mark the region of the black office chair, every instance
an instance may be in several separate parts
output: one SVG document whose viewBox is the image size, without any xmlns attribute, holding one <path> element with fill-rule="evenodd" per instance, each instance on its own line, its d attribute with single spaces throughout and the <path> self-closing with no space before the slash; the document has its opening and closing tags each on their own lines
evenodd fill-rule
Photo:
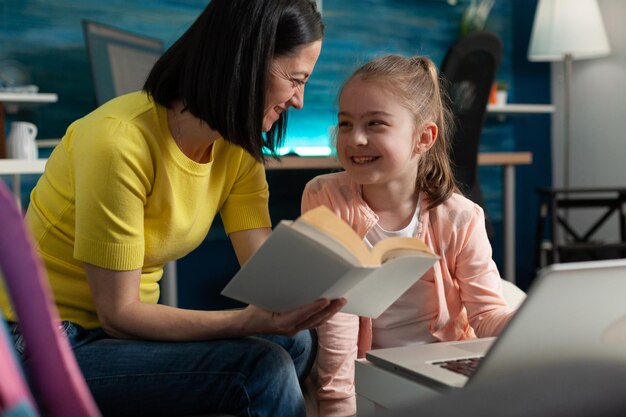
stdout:
<svg viewBox="0 0 626 417">
<path fill-rule="evenodd" d="M 447 92 L 450 107 L 454 116 L 455 123 L 451 147 L 451 159 L 457 183 L 461 191 L 470 199 L 485 208 L 478 177 L 478 156 L 480 137 L 485 119 L 490 91 L 494 81 L 501 60 L 502 50 L 502 44 L 498 36 L 489 32 L 474 32 L 463 37 L 456 41 L 448 50 L 441 65 L 440 72 L 444 80 L 444 87 Z M 493 229 L 491 223 L 487 220 L 487 229 L 489 236 L 493 237 Z"/>
</svg>

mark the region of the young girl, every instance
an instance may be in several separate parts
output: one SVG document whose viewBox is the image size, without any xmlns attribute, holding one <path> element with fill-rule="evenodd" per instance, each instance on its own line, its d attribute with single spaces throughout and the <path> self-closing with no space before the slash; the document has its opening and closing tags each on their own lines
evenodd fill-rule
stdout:
<svg viewBox="0 0 626 417">
<path fill-rule="evenodd" d="M 486 234 L 484 214 L 481 208 L 457 192 L 448 156 L 448 114 L 442 100 L 436 67 L 429 58 L 389 55 L 375 60 L 358 69 L 347 81 L 340 92 L 337 139 L 337 155 L 345 171 L 316 177 L 304 189 L 302 212 L 324 204 L 348 222 L 369 246 L 390 236 L 411 236 L 423 240 L 441 259 L 386 311 L 375 320 L 339 313 L 318 329 L 319 345 L 317 364 L 319 405 L 321 416 L 348 416 L 356 413 L 354 385 L 354 360 L 365 355 L 366 350 L 412 344 L 459 340 L 497 335 L 514 312 L 503 299 L 501 280 L 496 266 L 491 257 L 492 251 Z"/>
</svg>

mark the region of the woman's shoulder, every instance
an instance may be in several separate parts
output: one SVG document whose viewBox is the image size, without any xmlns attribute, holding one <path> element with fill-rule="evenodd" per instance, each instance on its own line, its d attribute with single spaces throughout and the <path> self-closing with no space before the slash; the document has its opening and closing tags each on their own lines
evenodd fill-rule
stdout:
<svg viewBox="0 0 626 417">
<path fill-rule="evenodd" d="M 87 116 L 120 118 L 124 119 L 131 120 L 147 112 L 155 110 L 158 106 L 150 97 L 148 94 L 142 91 L 136 91 L 116 97 L 105 103 L 100 106 Z"/>
<path fill-rule="evenodd" d="M 153 102 L 144 92 L 134 92 L 112 99 L 74 122 L 67 131 L 74 132 L 85 132 L 89 137 L 99 132 L 99 136 L 116 136 L 111 133 L 120 134 L 139 133 L 147 130 L 149 131 L 162 129 L 162 116 L 159 111 L 160 107 Z"/>
<path fill-rule="evenodd" d="M 72 123 L 68 128 L 61 143 L 68 153 L 78 152 L 82 154 L 86 152 L 94 152 L 103 156 L 121 154 L 129 156 L 133 154 L 143 159 L 142 155 L 149 155 L 149 149 L 160 144 L 159 140 L 165 128 L 161 122 L 161 116 L 157 107 L 143 92 L 137 92 L 118 97 L 104 104 L 90 113 Z"/>
</svg>

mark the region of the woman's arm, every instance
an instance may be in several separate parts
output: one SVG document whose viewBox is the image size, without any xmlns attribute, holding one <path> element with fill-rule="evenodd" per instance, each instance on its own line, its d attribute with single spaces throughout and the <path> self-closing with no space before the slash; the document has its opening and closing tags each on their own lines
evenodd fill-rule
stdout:
<svg viewBox="0 0 626 417">
<path fill-rule="evenodd" d="M 85 269 L 98 317 L 105 332 L 114 337 L 173 341 L 210 339 L 220 337 L 235 337 L 243 334 L 244 330 L 240 319 L 241 311 L 220 311 L 210 312 L 186 310 L 158 304 L 141 303 L 139 294 L 141 270 L 117 271 L 102 268 L 86 263 Z"/>
<path fill-rule="evenodd" d="M 251 229 L 235 232 L 230 234 L 229 237 L 240 265 L 242 265 L 249 259 L 271 234 L 271 228 L 257 228 L 255 229 Z"/>
<path fill-rule="evenodd" d="M 346 303 L 346 299 L 330 300 L 320 300 L 292 311 L 284 313 L 272 313 L 252 305 L 243 310 L 244 321 L 258 331 L 255 333 L 267 333 L 292 335 L 303 329 L 318 327 L 341 309 Z M 271 234 L 271 228 L 257 228 L 231 233 L 229 236 L 239 262 L 241 266 L 249 259 Z"/>
<path fill-rule="evenodd" d="M 307 328 L 317 327 L 333 315 L 345 304 L 345 300 L 320 300 L 287 313 L 279 314 L 273 313 L 251 306 L 241 310 L 211 311 L 188 310 L 157 304 L 141 303 L 139 293 L 141 270 L 115 271 L 85 264 L 86 274 L 99 319 L 103 328 L 109 335 L 120 338 L 138 338 L 150 340 L 180 341 L 189 340 L 203 340 L 219 338 L 238 337 L 264 333 L 290 335 Z M 269 235 L 269 229 L 253 229 L 257 231 L 238 232 L 233 242 L 239 259 L 246 260 Z"/>
</svg>

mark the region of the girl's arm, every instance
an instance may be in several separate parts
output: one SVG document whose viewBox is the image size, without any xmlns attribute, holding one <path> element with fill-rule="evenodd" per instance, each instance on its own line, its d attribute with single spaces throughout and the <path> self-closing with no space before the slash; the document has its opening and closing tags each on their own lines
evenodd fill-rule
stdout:
<svg viewBox="0 0 626 417">
<path fill-rule="evenodd" d="M 359 316 L 343 313 L 337 313 L 336 315 L 317 328 L 318 340 L 318 350 L 315 368 L 317 375 L 317 395 L 320 417 L 344 417 L 356 415 L 356 396 L 354 383 L 355 375 L 355 367 L 354 363 L 357 358 L 357 345 L 359 329 Z"/>
<path fill-rule="evenodd" d="M 317 328 L 318 340 L 318 351 L 315 369 L 317 377 L 316 384 L 316 396 L 318 400 L 319 413 L 320 417 L 343 417 L 356 415 L 356 397 L 354 383 L 355 374 L 354 363 L 357 357 L 357 348 L 359 328 L 359 320 L 357 316 L 343 313 L 339 313 Z M 314 192 L 311 187 L 307 186 L 302 197 L 302 213 L 321 205 L 325 205 L 332 209 L 331 204 L 318 192 Z"/>
<path fill-rule="evenodd" d="M 470 324 L 479 338 L 498 335 L 512 316 L 515 310 L 508 306 L 502 292 L 502 281 L 496 265 L 492 258 L 492 250 L 486 233 L 484 212 L 479 206 L 475 205 L 465 231 L 463 242 L 457 242 L 458 251 L 456 259 L 455 277 L 459 283 L 462 301 L 467 310 Z"/>
</svg>

